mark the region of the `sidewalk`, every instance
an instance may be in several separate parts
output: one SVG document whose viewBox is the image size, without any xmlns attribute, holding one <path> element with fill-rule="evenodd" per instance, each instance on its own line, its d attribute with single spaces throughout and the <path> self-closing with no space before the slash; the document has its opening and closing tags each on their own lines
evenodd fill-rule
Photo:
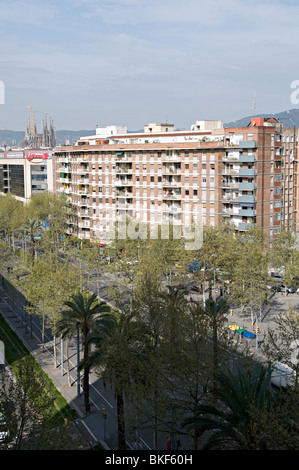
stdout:
<svg viewBox="0 0 299 470">
<path fill-rule="evenodd" d="M 85 415 L 84 398 L 82 391 L 78 397 L 77 382 L 69 386 L 67 380 L 67 374 L 62 375 L 60 367 L 55 368 L 53 365 L 53 357 L 47 346 L 43 352 L 40 342 L 35 338 L 31 339 L 27 330 L 27 333 L 21 321 L 18 317 L 12 310 L 6 302 L 5 292 L 0 288 L 0 312 L 8 324 L 19 337 L 35 359 L 40 365 L 61 394 L 72 408 L 77 412 L 78 418 L 75 423 L 91 446 L 92 445 L 100 444 L 106 450 L 116 449 L 117 443 L 115 436 L 113 434 L 109 435 L 104 428 L 104 421 L 102 412 L 92 403 L 89 415 Z"/>
</svg>

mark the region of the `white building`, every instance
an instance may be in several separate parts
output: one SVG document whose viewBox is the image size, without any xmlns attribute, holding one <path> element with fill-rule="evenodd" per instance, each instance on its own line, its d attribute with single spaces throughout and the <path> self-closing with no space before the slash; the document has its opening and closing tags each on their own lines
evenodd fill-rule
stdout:
<svg viewBox="0 0 299 470">
<path fill-rule="evenodd" d="M 24 202 L 28 202 L 32 194 L 37 194 L 46 190 L 54 192 L 55 188 L 54 167 L 52 157 L 52 151 L 45 149 L 14 149 L 0 152 L 0 193 L 4 194 L 11 193 L 19 200 Z"/>
</svg>

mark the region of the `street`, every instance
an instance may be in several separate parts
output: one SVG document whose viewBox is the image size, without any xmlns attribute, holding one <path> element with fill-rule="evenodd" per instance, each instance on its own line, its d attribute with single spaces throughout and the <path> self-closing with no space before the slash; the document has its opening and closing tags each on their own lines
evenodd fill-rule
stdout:
<svg viewBox="0 0 299 470">
<path fill-rule="evenodd" d="M 42 352 L 40 318 L 33 315 L 32 330 L 29 326 L 28 318 L 24 313 L 21 302 L 21 295 L 10 298 L 3 288 L 0 291 L 1 299 L 0 308 L 2 313 L 7 321 L 23 340 L 27 347 L 49 375 L 60 391 L 74 408 L 78 411 L 81 418 L 80 422 L 82 426 L 88 429 L 94 442 L 103 442 L 111 449 L 117 449 L 117 413 L 115 397 L 113 388 L 108 384 L 104 386 L 103 381 L 92 371 L 90 375 L 90 392 L 91 412 L 89 416 L 85 416 L 83 395 L 77 375 L 77 346 L 75 337 L 69 343 L 69 363 L 71 384 L 69 387 L 66 369 L 66 356 L 65 345 L 57 340 L 57 365 L 54 364 L 54 351 L 52 338 L 50 330 L 46 330 L 45 337 L 44 352 Z M 274 328 L 275 316 L 280 312 L 286 311 L 289 307 L 296 307 L 299 303 L 299 295 L 290 293 L 287 297 L 279 293 L 275 293 L 270 296 L 268 305 L 261 312 L 256 312 L 257 318 L 248 307 L 243 313 L 238 309 L 234 309 L 233 315 L 228 314 L 228 324 L 236 324 L 240 327 L 253 332 L 255 327 L 252 323 L 257 319 L 260 330 L 257 343 L 251 339 L 249 345 L 253 350 L 264 341 L 268 327 Z M 144 430 L 135 428 L 127 437 L 127 444 L 129 449 L 141 449 L 148 450 L 153 448 L 153 431 L 149 429 Z M 110 273 L 100 277 L 98 285 L 90 275 L 89 286 L 92 291 L 99 294 L 100 299 L 111 302 L 107 295 L 106 288 L 115 281 Z M 166 449 L 167 435 L 159 435 L 159 444 L 161 449 Z M 192 299 L 202 301 L 202 295 L 192 291 Z M 63 347 L 63 361 L 60 353 Z"/>
</svg>

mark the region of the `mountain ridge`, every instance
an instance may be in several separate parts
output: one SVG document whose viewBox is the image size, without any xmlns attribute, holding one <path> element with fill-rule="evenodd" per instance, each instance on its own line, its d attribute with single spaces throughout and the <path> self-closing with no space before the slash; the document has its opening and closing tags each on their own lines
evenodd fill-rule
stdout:
<svg viewBox="0 0 299 470">
<path fill-rule="evenodd" d="M 247 127 L 253 117 L 273 117 L 279 119 L 285 127 L 292 127 L 294 126 L 299 127 L 299 108 L 295 108 L 277 113 L 270 113 L 254 114 L 231 122 L 223 123 L 224 127 Z M 68 141 L 72 144 L 81 137 L 95 134 L 95 129 L 91 130 L 80 130 L 76 131 L 70 130 L 56 130 L 56 137 L 57 145 L 63 145 Z M 0 129 L 0 146 L 18 146 L 25 139 L 25 131 L 17 131 L 6 129 Z M 140 132 L 142 131 L 128 131 L 128 133 Z"/>
</svg>

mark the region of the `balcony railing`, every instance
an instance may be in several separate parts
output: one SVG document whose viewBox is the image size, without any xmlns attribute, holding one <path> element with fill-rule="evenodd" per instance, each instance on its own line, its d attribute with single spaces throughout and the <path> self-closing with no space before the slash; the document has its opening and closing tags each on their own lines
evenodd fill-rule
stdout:
<svg viewBox="0 0 299 470">
<path fill-rule="evenodd" d="M 252 217 L 256 216 L 256 210 L 250 209 L 240 209 L 238 215 L 244 217 L 242 216 Z"/>
<path fill-rule="evenodd" d="M 257 146 L 257 141 L 253 140 L 249 140 L 251 141 L 240 141 L 239 144 L 240 147 L 245 149 L 250 148 L 250 149 L 258 147 Z"/>
</svg>

